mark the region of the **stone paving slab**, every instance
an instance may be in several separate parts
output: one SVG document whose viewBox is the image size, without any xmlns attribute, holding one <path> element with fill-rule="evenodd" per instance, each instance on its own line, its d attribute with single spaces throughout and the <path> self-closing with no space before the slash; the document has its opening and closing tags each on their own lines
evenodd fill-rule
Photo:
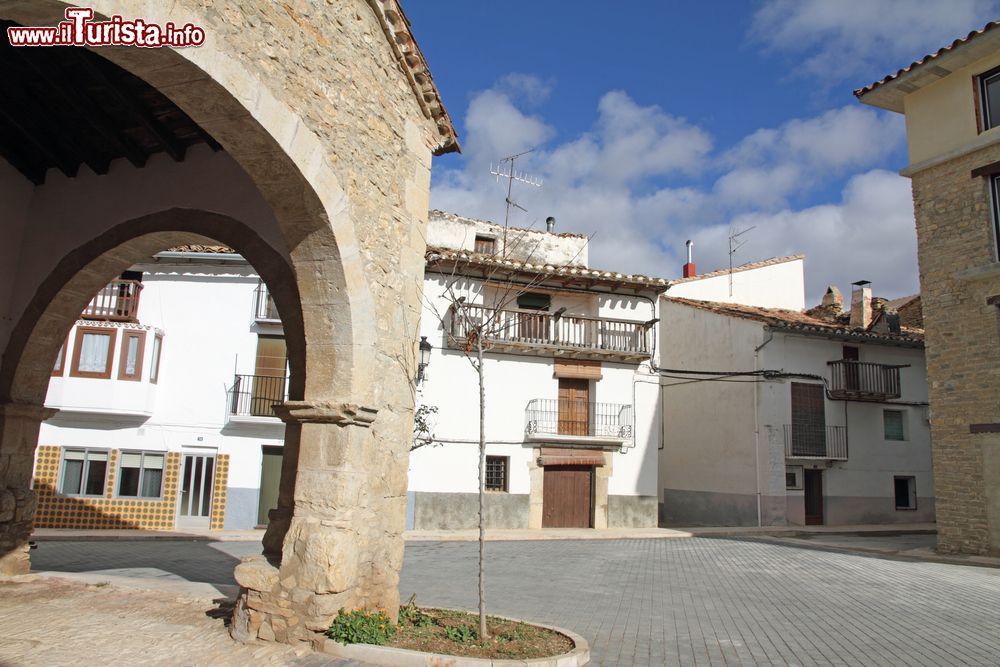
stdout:
<svg viewBox="0 0 1000 667">
<path fill-rule="evenodd" d="M 487 547 L 487 587 L 490 612 L 565 627 L 584 636 L 590 642 L 593 665 L 966 665 L 998 665 L 1000 656 L 1000 570 L 900 560 L 810 548 L 752 536 L 676 539 L 564 540 L 490 543 Z M 32 554 L 37 568 L 58 569 L 149 567 L 232 584 L 232 565 L 242 553 L 255 553 L 260 547 L 252 543 L 150 542 L 47 542 Z M 404 599 L 415 591 L 419 604 L 472 609 L 476 606 L 476 544 L 468 542 L 412 542 L 407 544 L 400 587 Z M 302 656 L 293 665 L 339 665 L 321 656 Z M 45 625 L 44 615 L 38 615 L 35 622 Z"/>
</svg>

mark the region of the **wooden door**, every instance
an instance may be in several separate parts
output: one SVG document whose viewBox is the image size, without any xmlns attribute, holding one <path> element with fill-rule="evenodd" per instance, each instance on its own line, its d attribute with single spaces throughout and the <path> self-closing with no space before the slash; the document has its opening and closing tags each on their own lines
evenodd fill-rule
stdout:
<svg viewBox="0 0 1000 667">
<path fill-rule="evenodd" d="M 272 336 L 258 336 L 257 351 L 251 401 L 251 414 L 257 416 L 272 416 L 272 405 L 284 401 L 285 381 L 287 358 L 286 343 L 284 337 Z"/>
<path fill-rule="evenodd" d="M 542 528 L 591 528 L 592 522 L 593 466 L 579 465 L 549 466 L 544 467 L 543 486 L 543 507 Z"/>
<path fill-rule="evenodd" d="M 589 421 L 590 411 L 589 392 L 590 384 L 589 380 L 581 379 L 559 378 L 558 419 L 558 434 L 581 435 L 585 436 L 589 434 Z"/>
<path fill-rule="evenodd" d="M 823 518 L 823 479 L 821 470 L 804 470 L 804 487 L 805 525 L 821 525 L 824 523 Z"/>
</svg>

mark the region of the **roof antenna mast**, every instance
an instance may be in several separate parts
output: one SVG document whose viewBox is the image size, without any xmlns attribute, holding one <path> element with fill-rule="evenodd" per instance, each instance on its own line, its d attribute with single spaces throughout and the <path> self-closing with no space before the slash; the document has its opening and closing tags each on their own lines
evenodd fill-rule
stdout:
<svg viewBox="0 0 1000 667">
<path fill-rule="evenodd" d="M 729 296 L 733 297 L 733 258 L 735 253 L 749 241 L 745 240 L 739 240 L 741 236 L 755 229 L 756 225 L 740 230 L 731 225 L 728 238 L 729 248 L 728 254 L 729 256 Z"/>
<path fill-rule="evenodd" d="M 503 239 L 503 257 L 506 257 L 507 247 L 507 234 L 510 211 L 512 206 L 526 212 L 525 208 L 512 199 L 512 184 L 516 181 L 535 187 L 541 187 L 542 183 L 541 179 L 531 177 L 524 173 L 515 171 L 515 160 L 536 150 L 532 148 L 523 152 L 502 158 L 495 168 L 491 162 L 490 173 L 495 176 L 499 183 L 501 178 L 507 179 L 507 189 Z"/>
</svg>

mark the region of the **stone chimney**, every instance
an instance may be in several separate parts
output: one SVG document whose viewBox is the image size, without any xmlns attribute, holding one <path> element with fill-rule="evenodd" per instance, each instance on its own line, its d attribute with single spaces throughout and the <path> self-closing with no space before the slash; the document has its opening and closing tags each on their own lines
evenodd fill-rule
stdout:
<svg viewBox="0 0 1000 667">
<path fill-rule="evenodd" d="M 682 276 L 685 278 L 694 277 L 697 273 L 695 264 L 693 261 L 693 254 L 692 250 L 694 244 L 692 240 L 686 241 L 687 253 L 687 263 L 684 264 L 682 268 Z"/>
<path fill-rule="evenodd" d="M 870 285 L 870 281 L 864 280 L 853 283 L 852 298 L 850 316 L 850 326 L 853 328 L 867 329 L 871 323 L 873 311 L 872 306 L 872 291 Z"/>
<path fill-rule="evenodd" d="M 839 313 L 843 308 L 843 297 L 839 289 L 835 286 L 830 285 L 828 288 L 821 301 L 821 307 L 833 310 L 834 308 Z"/>
</svg>

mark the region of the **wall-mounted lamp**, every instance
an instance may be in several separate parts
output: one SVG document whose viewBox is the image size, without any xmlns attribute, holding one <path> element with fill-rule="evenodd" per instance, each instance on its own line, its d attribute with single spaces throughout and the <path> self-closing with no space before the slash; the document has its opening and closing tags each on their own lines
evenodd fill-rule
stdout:
<svg viewBox="0 0 1000 667">
<path fill-rule="evenodd" d="M 418 370 L 416 379 L 416 383 L 419 384 L 426 378 L 425 371 L 426 368 L 429 364 L 432 348 L 431 344 L 427 340 L 427 336 L 422 336 L 419 345 L 419 359 Z"/>
</svg>

